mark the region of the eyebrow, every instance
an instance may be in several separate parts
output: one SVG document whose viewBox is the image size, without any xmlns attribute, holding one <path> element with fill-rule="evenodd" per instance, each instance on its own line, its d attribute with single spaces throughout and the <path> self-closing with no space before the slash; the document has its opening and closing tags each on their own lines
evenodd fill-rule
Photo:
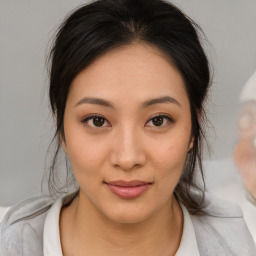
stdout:
<svg viewBox="0 0 256 256">
<path fill-rule="evenodd" d="M 98 98 L 89 97 L 85 97 L 79 101 L 75 104 L 75 107 L 84 104 L 92 104 L 99 105 L 115 109 L 114 105 L 110 102 L 106 100 Z M 172 103 L 178 105 L 176 106 L 181 106 L 181 105 L 175 98 L 168 96 L 162 96 L 162 97 L 151 99 L 146 101 L 142 103 L 141 108 L 145 108 L 152 105 L 156 104 L 165 103 Z"/>
<path fill-rule="evenodd" d="M 104 106 L 109 107 L 114 109 L 114 106 L 110 102 L 103 99 L 90 97 L 86 97 L 80 100 L 80 101 L 76 103 L 75 107 L 80 105 L 83 104 L 87 104 L 85 103 L 92 104 L 100 105 Z"/>
<path fill-rule="evenodd" d="M 144 108 L 155 104 L 164 103 L 173 103 L 179 106 L 181 106 L 181 105 L 175 98 L 168 96 L 162 96 L 164 97 L 154 98 L 156 99 L 151 99 L 143 103 L 142 106 Z"/>
</svg>

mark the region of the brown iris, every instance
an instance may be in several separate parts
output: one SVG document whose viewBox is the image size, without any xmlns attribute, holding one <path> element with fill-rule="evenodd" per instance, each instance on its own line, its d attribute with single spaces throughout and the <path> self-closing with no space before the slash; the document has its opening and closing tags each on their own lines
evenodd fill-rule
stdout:
<svg viewBox="0 0 256 256">
<path fill-rule="evenodd" d="M 94 117 L 93 120 L 93 124 L 98 127 L 101 127 L 104 123 L 105 119 L 101 117 Z"/>
<path fill-rule="evenodd" d="M 154 117 L 152 120 L 153 124 L 156 126 L 161 126 L 163 123 L 163 117 L 159 116 L 160 117 Z"/>
</svg>

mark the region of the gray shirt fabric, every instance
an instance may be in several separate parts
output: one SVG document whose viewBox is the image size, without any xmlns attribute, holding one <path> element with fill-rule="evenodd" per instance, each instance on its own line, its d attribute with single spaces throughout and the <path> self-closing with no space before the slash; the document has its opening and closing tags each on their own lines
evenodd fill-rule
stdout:
<svg viewBox="0 0 256 256">
<path fill-rule="evenodd" d="M 243 218 L 241 209 L 234 203 L 227 201 L 220 200 L 206 192 L 204 208 L 205 215 L 190 215 L 193 223 L 199 250 L 201 256 L 256 256 L 256 249 L 253 240 L 245 223 Z M 0 228 L 0 256 L 39 256 L 43 255 L 43 230 L 45 219 L 50 208 L 54 202 L 50 197 L 41 196 L 28 199 L 20 204 L 11 208 L 2 220 Z M 73 197 L 73 193 L 66 197 L 66 202 L 71 201 Z"/>
</svg>

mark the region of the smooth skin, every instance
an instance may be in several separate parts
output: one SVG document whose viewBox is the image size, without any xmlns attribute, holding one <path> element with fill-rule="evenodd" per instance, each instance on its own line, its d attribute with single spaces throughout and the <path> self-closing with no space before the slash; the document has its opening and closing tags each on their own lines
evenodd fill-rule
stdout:
<svg viewBox="0 0 256 256">
<path fill-rule="evenodd" d="M 63 207 L 60 216 L 60 232 L 63 255 L 131 256 L 152 255 L 170 256 L 175 254 L 180 244 L 183 227 L 183 216 L 180 206 L 174 197 L 173 192 L 180 178 L 189 149 L 194 145 L 191 139 L 191 119 L 190 106 L 183 79 L 181 75 L 172 62 L 166 59 L 163 53 L 154 47 L 140 42 L 117 48 L 100 57 L 75 77 L 68 95 L 64 117 L 65 142 L 63 139 L 63 147 L 71 162 L 74 173 L 80 188 L 79 194 L 68 207 Z M 136 198 L 126 199 L 119 197 L 110 190 L 106 182 L 121 180 L 125 181 L 138 180 L 152 183 L 150 187 Z M 101 99 L 108 103 L 92 99 L 91 98 Z M 101 117 L 92 117 L 88 119 L 93 114 Z M 150 101 L 159 98 L 163 100 Z"/>
<path fill-rule="evenodd" d="M 246 189 L 255 199 L 256 197 L 256 138 L 256 101 L 252 101 L 244 104 L 240 113 L 238 129 L 239 131 L 239 140 L 235 148 L 233 156 L 234 157 L 234 161 L 241 176 Z"/>
</svg>

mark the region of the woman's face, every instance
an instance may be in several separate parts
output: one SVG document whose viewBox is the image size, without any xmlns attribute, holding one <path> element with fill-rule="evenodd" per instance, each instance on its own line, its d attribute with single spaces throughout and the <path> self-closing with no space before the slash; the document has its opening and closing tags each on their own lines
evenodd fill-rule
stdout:
<svg viewBox="0 0 256 256">
<path fill-rule="evenodd" d="M 165 59 L 160 51 L 145 44 L 137 43 L 112 50 L 94 62 L 75 77 L 70 89 L 66 104 L 64 119 L 65 142 L 63 146 L 70 159 L 74 173 L 80 187 L 80 199 L 84 201 L 86 205 L 107 218 L 119 223 L 136 223 L 144 220 L 163 210 L 171 207 L 173 200 L 173 192 L 182 172 L 188 150 L 192 147 L 191 136 L 191 118 L 189 100 L 187 96 L 183 79 L 179 72 L 170 62 Z"/>
</svg>

